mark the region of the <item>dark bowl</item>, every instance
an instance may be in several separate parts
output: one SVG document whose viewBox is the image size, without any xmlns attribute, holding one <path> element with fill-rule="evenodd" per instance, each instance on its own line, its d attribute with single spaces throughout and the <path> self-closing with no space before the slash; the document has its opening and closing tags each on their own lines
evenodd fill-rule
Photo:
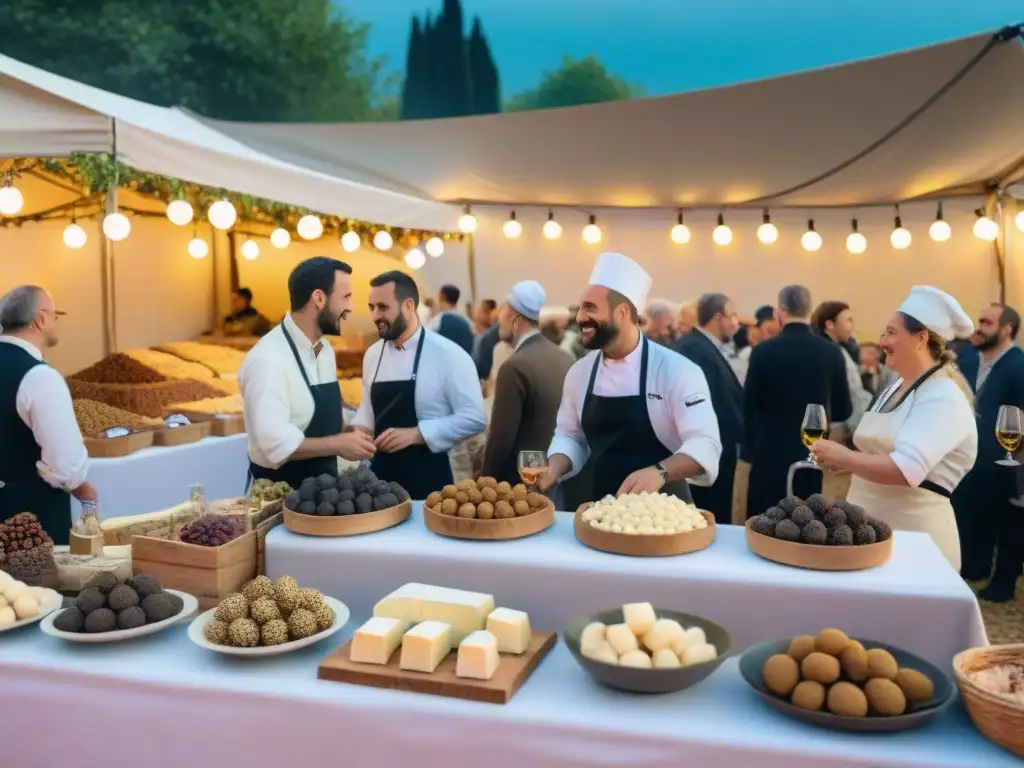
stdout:
<svg viewBox="0 0 1024 768">
<path fill-rule="evenodd" d="M 881 648 L 892 654 L 900 667 L 915 669 L 924 674 L 932 681 L 934 688 L 933 698 L 926 702 L 911 704 L 903 715 L 895 716 L 869 715 L 865 717 L 852 717 L 836 715 L 824 710 L 814 711 L 803 709 L 771 693 L 764 684 L 762 670 L 767 659 L 776 654 L 786 654 L 791 640 L 773 641 L 757 645 L 749 649 L 741 656 L 739 665 L 742 677 L 771 707 L 789 716 L 830 729 L 857 732 L 894 732 L 908 730 L 922 725 L 954 702 L 956 689 L 950 678 L 935 665 L 909 652 L 875 641 L 856 638 L 866 649 Z"/>
<path fill-rule="evenodd" d="M 598 683 L 619 690 L 637 693 L 670 693 L 685 689 L 702 681 L 715 671 L 730 653 L 732 642 L 730 633 L 720 625 L 695 615 L 654 607 L 658 618 L 675 619 L 687 629 L 695 626 L 703 628 L 709 643 L 715 646 L 718 656 L 715 660 L 685 667 L 661 669 L 646 669 L 618 666 L 583 657 L 580 647 L 580 637 L 584 628 L 592 622 L 599 622 L 609 625 L 623 623 L 623 614 L 620 608 L 579 616 L 571 620 L 562 633 L 563 640 L 580 666 Z"/>
</svg>

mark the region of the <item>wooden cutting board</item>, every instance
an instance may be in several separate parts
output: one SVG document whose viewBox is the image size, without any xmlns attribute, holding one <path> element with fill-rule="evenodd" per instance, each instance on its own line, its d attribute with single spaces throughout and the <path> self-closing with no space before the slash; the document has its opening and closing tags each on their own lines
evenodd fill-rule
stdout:
<svg viewBox="0 0 1024 768">
<path fill-rule="evenodd" d="M 399 669 L 401 648 L 397 649 L 386 666 L 354 663 L 349 660 L 351 641 L 339 648 L 318 666 L 318 679 L 465 699 L 489 703 L 503 704 L 508 702 L 558 640 L 556 634 L 548 631 L 534 631 L 528 649 L 521 655 L 503 654 L 497 671 L 490 681 L 456 677 L 457 652 L 453 651 L 445 658 L 434 672 L 430 674 Z"/>
</svg>

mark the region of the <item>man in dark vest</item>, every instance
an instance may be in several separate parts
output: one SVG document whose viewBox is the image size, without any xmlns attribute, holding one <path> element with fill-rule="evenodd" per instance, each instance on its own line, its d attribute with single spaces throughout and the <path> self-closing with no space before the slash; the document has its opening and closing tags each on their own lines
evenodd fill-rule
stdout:
<svg viewBox="0 0 1024 768">
<path fill-rule="evenodd" d="M 43 351 L 57 345 L 57 320 L 63 313 L 56 310 L 52 296 L 37 286 L 22 286 L 9 291 L 0 301 L 0 467 L 0 521 L 25 511 L 35 514 L 56 545 L 68 544 L 71 525 L 71 494 L 83 502 L 83 508 L 96 508 L 97 492 L 87 481 L 88 457 L 73 409 L 71 395 L 62 376 L 43 361 Z"/>
<path fill-rule="evenodd" d="M 439 292 L 439 312 L 430 323 L 429 329 L 454 342 L 472 356 L 474 344 L 473 330 L 468 318 L 458 311 L 458 302 L 461 294 L 458 288 L 452 285 L 443 285 Z"/>
</svg>

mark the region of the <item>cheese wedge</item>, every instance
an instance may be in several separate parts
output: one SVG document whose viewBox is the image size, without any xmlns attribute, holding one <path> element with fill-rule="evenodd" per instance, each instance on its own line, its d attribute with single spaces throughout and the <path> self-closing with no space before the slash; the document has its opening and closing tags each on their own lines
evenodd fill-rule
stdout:
<svg viewBox="0 0 1024 768">
<path fill-rule="evenodd" d="M 353 637 L 350 649 L 350 660 L 359 663 L 386 665 L 394 652 L 402 642 L 402 637 L 407 627 L 406 623 L 399 619 L 380 617 L 373 617 L 357 630 Z"/>
<path fill-rule="evenodd" d="M 400 619 L 412 625 L 428 621 L 441 621 L 451 626 L 452 643 L 456 645 L 472 632 L 484 629 L 487 617 L 495 608 L 494 599 L 491 595 L 417 583 L 409 583 L 392 592 L 375 605 L 373 615 Z"/>
<path fill-rule="evenodd" d="M 400 660 L 400 669 L 428 673 L 434 672 L 440 663 L 452 650 L 452 635 L 451 626 L 441 621 L 424 621 L 407 632 L 403 638 Z"/>
<path fill-rule="evenodd" d="M 499 652 L 514 654 L 521 654 L 528 649 L 532 633 L 527 613 L 512 609 L 499 607 L 489 614 L 486 624 L 486 630 L 496 638 Z"/>
<path fill-rule="evenodd" d="M 489 680 L 493 677 L 500 664 L 499 647 L 498 640 L 491 632 L 484 630 L 473 632 L 459 644 L 455 674 L 459 677 Z"/>
</svg>

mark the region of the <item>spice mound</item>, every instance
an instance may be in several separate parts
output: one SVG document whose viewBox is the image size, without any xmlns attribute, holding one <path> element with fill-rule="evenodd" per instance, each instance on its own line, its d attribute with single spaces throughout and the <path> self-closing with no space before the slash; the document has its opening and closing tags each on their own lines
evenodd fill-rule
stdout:
<svg viewBox="0 0 1024 768">
<path fill-rule="evenodd" d="M 86 382 L 114 384 L 137 384 L 162 382 L 167 380 L 166 376 L 150 367 L 125 354 L 117 353 L 108 356 L 91 366 L 74 374 L 71 378 Z"/>
<path fill-rule="evenodd" d="M 168 410 L 169 405 L 223 396 L 221 391 L 203 382 L 187 380 L 170 381 L 148 384 L 100 384 L 82 381 L 71 378 L 67 382 L 73 398 L 95 400 L 137 414 L 153 418 L 162 418 Z"/>
<path fill-rule="evenodd" d="M 161 426 L 162 422 L 158 419 L 144 417 L 94 400 L 84 399 L 75 399 L 73 403 L 75 416 L 83 436 L 88 437 L 97 437 L 105 430 L 112 427 L 124 427 L 135 430 Z"/>
</svg>

